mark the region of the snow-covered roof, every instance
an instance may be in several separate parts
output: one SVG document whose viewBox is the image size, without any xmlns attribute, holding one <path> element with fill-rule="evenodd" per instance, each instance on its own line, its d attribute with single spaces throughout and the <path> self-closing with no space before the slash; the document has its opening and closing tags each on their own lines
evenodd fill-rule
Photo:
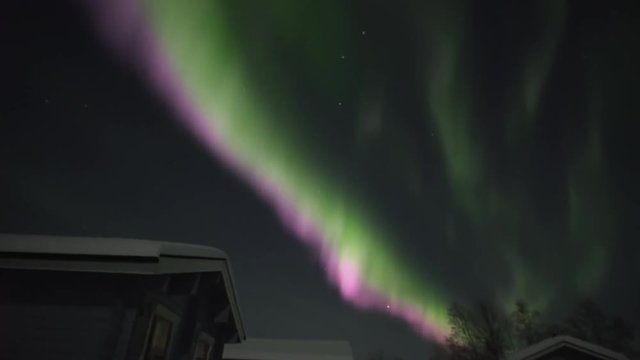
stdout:
<svg viewBox="0 0 640 360">
<path fill-rule="evenodd" d="M 352 352 L 349 343 L 345 341 L 323 340 L 260 339 L 250 338 L 241 343 L 237 344 L 229 344 L 224 347 L 223 359 L 232 360 L 353 360 Z"/>
<path fill-rule="evenodd" d="M 51 255 L 78 255 L 101 256 L 145 257 L 156 258 L 163 256 L 173 256 L 197 258 L 222 259 L 227 259 L 227 255 L 222 251 L 212 247 L 180 243 L 121 238 L 105 238 L 33 235 L 11 234 L 0 234 L 0 252 L 7 253 L 13 253 Z"/>
<path fill-rule="evenodd" d="M 106 238 L 36 235 L 10 234 L 0 234 L 0 268 L 115 273 L 144 274 L 145 275 L 208 272 L 218 272 L 222 274 L 223 279 L 239 339 L 246 338 L 243 326 L 229 259 L 224 252 L 212 247 L 180 243 L 120 238 Z"/>
<path fill-rule="evenodd" d="M 566 347 L 583 352 L 597 358 L 605 360 L 629 360 L 626 356 L 597 345 L 569 336 L 556 336 L 544 340 L 538 343 L 514 353 L 508 356 L 507 360 L 531 360 L 536 359 L 561 348 Z"/>
</svg>

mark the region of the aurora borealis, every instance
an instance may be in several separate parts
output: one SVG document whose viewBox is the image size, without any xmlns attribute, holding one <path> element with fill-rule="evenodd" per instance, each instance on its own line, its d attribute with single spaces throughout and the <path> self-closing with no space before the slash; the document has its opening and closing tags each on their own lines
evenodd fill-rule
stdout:
<svg viewBox="0 0 640 360">
<path fill-rule="evenodd" d="M 436 285 L 424 284 L 417 286 L 418 281 L 412 273 L 403 268 L 400 257 L 395 254 L 389 239 L 385 237 L 365 208 L 356 205 L 358 200 L 343 189 L 346 185 L 327 174 L 313 170 L 322 161 L 321 154 L 315 155 L 312 150 L 297 151 L 303 146 L 294 131 L 272 121 L 276 119 L 296 117 L 288 111 L 275 112 L 268 105 L 258 106 L 263 100 L 252 94 L 242 62 L 237 52 L 222 35 L 228 31 L 224 27 L 227 20 L 218 16 L 225 13 L 218 3 L 202 1 L 185 6 L 171 1 L 141 4 L 150 19 L 152 30 L 145 30 L 146 22 L 129 3 L 113 4 L 114 8 L 102 9 L 106 14 L 107 34 L 113 29 L 122 30 L 109 21 L 122 13 L 133 30 L 114 35 L 112 42 L 133 41 L 135 47 L 115 43 L 116 47 L 137 51 L 133 56 L 139 59 L 151 82 L 166 99 L 173 104 L 178 114 L 199 139 L 220 159 L 272 204 L 286 226 L 319 253 L 331 281 L 335 283 L 344 298 L 360 307 L 383 310 L 407 320 L 421 335 L 442 342 L 446 333 L 445 303 L 439 291 L 431 289 Z M 175 20 L 184 25 L 176 29 Z M 166 47 L 161 49 L 153 39 Z M 157 38 L 146 32 L 153 31 Z"/>
<path fill-rule="evenodd" d="M 108 45 L 134 66 L 211 153 L 271 204 L 285 226 L 319 255 L 329 280 L 338 288 L 343 298 L 356 306 L 386 312 L 404 319 L 423 336 L 441 342 L 447 332 L 446 309 L 450 301 L 479 290 L 508 307 L 517 298 L 526 298 L 542 308 L 557 300 L 553 295 L 559 291 L 582 295 L 592 294 L 602 285 L 614 246 L 615 224 L 603 149 L 600 75 L 593 61 L 584 61 L 578 80 L 586 84 L 573 95 L 587 100 L 577 108 L 550 115 L 549 109 L 564 101 L 553 93 L 552 73 L 559 67 L 562 43 L 568 41 L 569 5 L 555 0 L 526 5 L 530 20 L 521 24 L 507 21 L 494 27 L 516 26 L 518 35 L 501 39 L 518 50 L 506 57 L 498 46 L 478 50 L 479 35 L 472 26 L 482 21 L 481 11 L 462 1 L 407 5 L 410 53 L 385 54 L 375 46 L 385 40 L 380 27 L 373 29 L 350 19 L 369 5 L 339 1 L 283 1 L 263 2 L 231 1 L 118 1 L 89 5 Z M 424 230 L 423 249 L 434 249 L 427 254 L 411 252 L 397 218 Z M 563 138 L 555 144 L 540 143 L 539 136 L 553 121 L 571 124 L 575 129 L 555 135 Z M 473 274 L 487 276 L 483 285 L 470 291 L 447 279 L 465 278 Z M 402 99 L 393 94 L 396 76 L 412 85 L 410 97 Z M 390 67 L 392 57 L 404 57 L 412 75 Z M 536 193 L 547 184 L 557 193 L 555 198 L 540 198 Z M 444 180 L 448 199 L 427 186 Z M 402 214 L 389 217 L 384 207 L 399 203 Z M 565 144 L 564 157 L 555 159 L 551 146 Z M 558 272 L 569 255 L 574 263 L 571 271 Z M 503 67 L 495 79 L 485 77 L 498 66 Z M 546 173 L 537 184 L 530 181 L 541 171 Z M 459 249 L 472 250 L 473 262 Z M 586 49 L 599 52 L 597 42 Z M 367 184 L 370 176 L 376 177 L 376 185 Z M 394 157 L 394 164 L 386 164 L 385 157 Z M 425 221 L 434 210 L 441 213 Z"/>
<path fill-rule="evenodd" d="M 488 301 L 508 310 L 521 298 L 550 317 L 563 317 L 575 301 L 591 296 L 611 314 L 620 314 L 640 324 L 638 217 L 640 206 L 637 128 L 640 50 L 635 34 L 640 32 L 639 14 L 632 5 L 579 1 L 518 2 L 314 0 L 87 0 L 54 2 L 9 0 L 6 10 L 6 90 L 0 110 L 0 232 L 132 238 L 185 242 L 217 247 L 230 255 L 247 334 L 257 338 L 342 339 L 350 341 L 358 360 L 379 349 L 407 360 L 425 358 L 448 331 L 447 308 L 453 302 Z"/>
</svg>

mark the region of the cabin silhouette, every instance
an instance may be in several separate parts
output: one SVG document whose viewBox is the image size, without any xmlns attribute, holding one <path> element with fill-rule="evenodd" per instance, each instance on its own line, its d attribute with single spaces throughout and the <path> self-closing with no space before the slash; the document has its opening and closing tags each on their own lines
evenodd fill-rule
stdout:
<svg viewBox="0 0 640 360">
<path fill-rule="evenodd" d="M 516 352 L 507 357 L 507 360 L 629 360 L 626 356 L 612 351 L 603 347 L 569 336 L 555 336 L 545 340 Z"/>
<path fill-rule="evenodd" d="M 228 257 L 224 252 L 211 247 L 142 240 L 23 235 L 0 235 L 0 359 L 23 360 L 39 359 L 118 360 L 221 360 L 225 344 L 241 342 L 245 337 Z"/>
</svg>

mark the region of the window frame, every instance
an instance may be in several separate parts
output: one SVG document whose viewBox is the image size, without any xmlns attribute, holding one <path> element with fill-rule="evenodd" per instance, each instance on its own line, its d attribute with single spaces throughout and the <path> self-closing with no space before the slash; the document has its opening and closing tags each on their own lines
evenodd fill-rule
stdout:
<svg viewBox="0 0 640 360">
<path fill-rule="evenodd" d="M 144 340 L 143 350 L 141 360 L 146 360 L 148 354 L 150 342 L 156 316 L 163 318 L 172 324 L 170 329 L 168 343 L 166 349 L 166 359 L 168 359 L 172 349 L 175 333 L 180 321 L 180 316 L 165 306 L 159 303 L 156 303 L 148 321 L 146 333 Z"/>
<path fill-rule="evenodd" d="M 213 351 L 215 343 L 215 338 L 208 334 L 202 331 L 200 331 L 197 339 L 195 343 L 193 353 L 192 360 L 198 360 L 196 359 L 197 353 L 197 348 L 198 344 L 202 341 L 208 344 L 209 345 L 208 352 L 206 356 L 205 360 L 209 360 Z"/>
</svg>

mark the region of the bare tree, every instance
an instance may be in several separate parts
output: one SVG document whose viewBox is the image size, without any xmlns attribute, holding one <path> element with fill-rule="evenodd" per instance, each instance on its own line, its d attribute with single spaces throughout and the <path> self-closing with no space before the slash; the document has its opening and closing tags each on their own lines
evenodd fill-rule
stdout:
<svg viewBox="0 0 640 360">
<path fill-rule="evenodd" d="M 593 300 L 588 299 L 577 304 L 573 312 L 566 320 L 567 332 L 573 336 L 596 344 L 603 344 L 605 333 L 607 330 L 607 320 L 606 316 Z"/>
<path fill-rule="evenodd" d="M 452 331 L 447 339 L 447 346 L 452 360 L 470 360 L 474 359 L 491 360 L 497 360 L 502 359 L 507 351 L 512 349 L 514 345 L 511 322 L 509 318 L 505 316 L 495 308 L 484 303 L 478 303 L 475 308 L 468 308 L 458 304 L 453 304 L 449 310 L 449 320 Z"/>
<path fill-rule="evenodd" d="M 513 327 L 514 332 L 513 336 L 516 347 L 528 346 L 542 340 L 546 335 L 539 322 L 540 317 L 540 313 L 532 308 L 523 300 L 518 300 L 516 303 L 516 309 L 511 313 L 510 317 Z"/>
<path fill-rule="evenodd" d="M 635 354 L 633 348 L 636 335 L 634 326 L 621 317 L 615 316 L 609 318 L 603 311 L 594 301 L 588 299 L 577 304 L 573 312 L 565 321 L 567 334 L 593 343 L 601 345 L 612 350 L 630 355 Z"/>
<path fill-rule="evenodd" d="M 461 360 L 503 360 L 509 352 L 531 345 L 551 336 L 568 335 L 603 346 L 612 350 L 626 354 L 633 358 L 637 357 L 638 349 L 634 349 L 636 336 L 634 326 L 620 317 L 608 317 L 591 299 L 577 303 L 571 315 L 562 322 L 556 323 L 541 323 L 541 313 L 529 307 L 525 301 L 517 301 L 515 310 L 507 316 L 493 307 L 481 302 L 474 307 L 466 307 L 456 303 L 452 304 L 448 311 L 451 332 L 446 341 L 446 352 L 437 352 L 438 359 Z"/>
</svg>

